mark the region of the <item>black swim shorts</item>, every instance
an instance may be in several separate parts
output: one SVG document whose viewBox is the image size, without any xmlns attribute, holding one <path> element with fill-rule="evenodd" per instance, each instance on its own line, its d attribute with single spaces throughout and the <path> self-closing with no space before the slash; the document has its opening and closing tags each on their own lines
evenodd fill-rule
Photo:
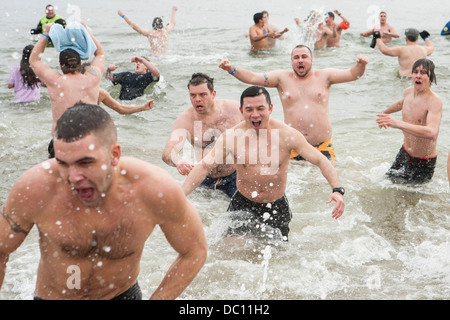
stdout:
<svg viewBox="0 0 450 320">
<path fill-rule="evenodd" d="M 258 203 L 246 198 L 238 190 L 231 200 L 227 211 L 232 213 L 232 222 L 228 230 L 228 234 L 247 234 L 260 235 L 266 225 L 270 226 L 272 228 L 280 230 L 283 238 L 287 240 L 289 229 L 289 225 L 292 215 L 287 198 L 285 196 L 271 203 Z"/>
<path fill-rule="evenodd" d="M 431 180 L 433 176 L 435 168 L 437 157 L 427 158 L 415 158 L 410 156 L 404 148 L 403 145 L 399 151 L 394 162 L 391 167 L 386 173 L 386 174 L 391 181 L 395 183 L 412 184 L 418 184 L 425 183 Z"/>
</svg>

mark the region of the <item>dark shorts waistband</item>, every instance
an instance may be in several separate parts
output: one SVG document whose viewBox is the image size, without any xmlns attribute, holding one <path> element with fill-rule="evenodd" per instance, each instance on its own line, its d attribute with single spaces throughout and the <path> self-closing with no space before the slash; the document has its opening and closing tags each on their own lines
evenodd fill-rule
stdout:
<svg viewBox="0 0 450 320">
<path fill-rule="evenodd" d="M 139 285 L 137 281 L 136 283 L 127 290 L 121 294 L 110 300 L 142 300 L 142 293 Z M 46 300 L 37 296 L 34 296 L 34 300 Z"/>
</svg>

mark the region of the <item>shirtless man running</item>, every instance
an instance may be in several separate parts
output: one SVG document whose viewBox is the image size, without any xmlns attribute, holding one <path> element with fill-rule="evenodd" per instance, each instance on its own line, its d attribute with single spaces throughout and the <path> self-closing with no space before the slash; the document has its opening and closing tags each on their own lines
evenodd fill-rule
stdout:
<svg viewBox="0 0 450 320">
<path fill-rule="evenodd" d="M 230 157 L 236 165 L 238 190 L 231 200 L 228 211 L 243 211 L 247 214 L 234 216 L 241 222 L 234 224 L 237 228 L 231 227 L 230 233 L 251 234 L 265 229 L 261 226 L 266 224 L 280 231 L 283 238 L 287 240 L 289 229 L 289 224 L 292 215 L 285 194 L 291 150 L 294 150 L 308 161 L 318 166 L 331 187 L 332 191 L 327 203 L 335 200 L 336 204 L 332 212 L 332 217 L 337 219 L 343 214 L 345 205 L 343 198 L 344 190 L 340 185 L 336 171 L 330 161 L 308 143 L 300 132 L 278 120 L 270 119 L 273 108 L 269 94 L 265 88 L 257 86 L 248 87 L 242 94 L 240 101 L 240 113 L 245 117 L 243 121 L 223 133 L 217 141 L 214 147 L 190 173 L 183 185 L 183 189 L 186 195 L 194 190 L 211 170 L 225 161 Z"/>
<path fill-rule="evenodd" d="M 35 225 L 39 233 L 40 260 L 35 291 L 35 299 L 56 300 L 134 300 L 143 299 L 137 280 L 140 269 L 140 262 L 147 240 L 158 224 L 170 244 L 178 254 L 158 287 L 152 295 L 151 299 L 175 299 L 191 282 L 205 263 L 207 247 L 201 220 L 195 209 L 184 195 L 178 183 L 164 170 L 139 159 L 121 156 L 121 147 L 117 142 L 117 130 L 109 114 L 99 106 L 81 104 L 68 109 L 58 120 L 55 132 L 55 144 L 56 157 L 35 166 L 24 173 L 14 184 L 4 205 L 0 207 L 0 288 L 4 280 L 6 264 L 11 253 L 17 249 Z"/>
<path fill-rule="evenodd" d="M 196 73 L 191 76 L 188 86 L 192 106 L 188 108 L 178 116 L 172 130 L 163 152 L 162 159 L 168 165 L 176 167 L 179 173 L 187 176 L 194 166 L 194 165 L 187 160 L 179 157 L 179 155 L 187 139 L 193 147 L 197 160 L 200 161 L 210 150 L 222 132 L 242 121 L 242 117 L 239 111 L 239 102 L 236 101 L 219 99 L 215 100 L 216 92 L 214 89 L 213 79 L 207 75 L 202 73 Z M 202 185 L 208 187 L 218 189 L 224 191 L 230 198 L 236 190 L 236 179 L 235 164 L 224 164 L 213 169 L 204 180 Z"/>
<path fill-rule="evenodd" d="M 135 23 L 124 14 L 122 10 L 118 10 L 118 15 L 124 19 L 130 27 L 142 35 L 148 38 L 150 45 L 151 52 L 155 56 L 163 56 L 167 55 L 169 42 L 169 36 L 176 24 L 176 17 L 177 7 L 173 5 L 170 23 L 164 28 L 162 19 L 158 17 L 154 18 L 152 25 L 153 30 L 147 30 L 142 28 Z"/>
<path fill-rule="evenodd" d="M 402 99 L 394 103 L 381 113 L 377 115 L 377 122 L 380 128 L 385 128 L 390 127 L 402 130 L 404 137 L 404 142 L 393 164 L 386 175 L 394 182 L 399 183 L 423 183 L 429 181 L 433 177 L 437 156 L 437 152 L 436 148 L 443 108 L 442 99 L 430 89 L 432 82 L 436 82 L 435 69 L 434 63 L 430 60 L 426 59 L 420 59 L 414 63 L 412 69 L 413 81 L 413 86 L 406 89 Z M 402 110 L 402 121 L 395 119 L 391 114 Z"/>
<path fill-rule="evenodd" d="M 352 68 L 344 70 L 329 68 L 315 71 L 312 67 L 313 58 L 311 51 L 307 46 L 299 45 L 293 49 L 291 56 L 292 70 L 275 70 L 265 74 L 254 72 L 233 66 L 228 60 L 223 60 L 218 66 L 243 82 L 261 86 L 277 88 L 283 107 L 285 123 L 300 131 L 309 143 L 321 151 L 331 160 L 335 159 L 332 141 L 332 129 L 329 117 L 329 97 L 331 85 L 357 80 L 364 74 L 366 65 L 368 61 L 367 57 L 361 55 L 357 58 L 356 63 Z M 294 152 L 293 159 L 301 160 Z"/>
</svg>

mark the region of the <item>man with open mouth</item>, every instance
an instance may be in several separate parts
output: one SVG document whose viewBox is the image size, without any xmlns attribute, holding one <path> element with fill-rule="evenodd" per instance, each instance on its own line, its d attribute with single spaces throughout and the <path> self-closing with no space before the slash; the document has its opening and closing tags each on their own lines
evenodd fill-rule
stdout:
<svg viewBox="0 0 450 320">
<path fill-rule="evenodd" d="M 385 128 L 390 127 L 402 130 L 404 135 L 404 141 L 393 164 L 386 174 L 394 183 L 424 183 L 430 181 L 434 173 L 437 156 L 437 152 L 436 148 L 442 114 L 442 101 L 440 97 L 431 90 L 432 82 L 436 83 L 435 67 L 433 61 L 426 59 L 419 59 L 414 64 L 412 68 L 412 86 L 408 88 L 404 91 L 403 98 L 395 102 L 380 114 L 377 115 L 377 122 L 380 128 Z M 391 114 L 400 111 L 402 112 L 402 120 L 395 119 Z"/>
<path fill-rule="evenodd" d="M 284 122 L 301 132 L 308 142 L 319 150 L 330 160 L 335 161 L 334 149 L 332 141 L 332 128 L 329 116 L 329 99 L 331 85 L 358 80 L 364 73 L 369 59 L 362 54 L 357 58 L 356 63 L 352 68 L 343 70 L 332 68 L 317 70 L 312 68 L 313 60 L 312 51 L 306 45 L 298 45 L 292 50 L 291 57 L 292 70 L 276 70 L 265 73 L 255 73 L 249 70 L 234 66 L 228 60 L 224 60 L 220 63 L 219 67 L 228 72 L 242 82 L 260 86 L 277 88 L 284 111 Z M 293 151 L 291 160 L 303 160 L 304 159 Z"/>
</svg>

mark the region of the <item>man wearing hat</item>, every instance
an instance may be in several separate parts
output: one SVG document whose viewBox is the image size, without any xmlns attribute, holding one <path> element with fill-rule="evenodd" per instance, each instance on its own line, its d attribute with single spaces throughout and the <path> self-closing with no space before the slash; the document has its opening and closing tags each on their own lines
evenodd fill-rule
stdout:
<svg viewBox="0 0 450 320">
<path fill-rule="evenodd" d="M 105 68 L 105 58 L 103 49 L 99 42 L 88 29 L 83 21 L 81 21 L 91 36 L 97 48 L 94 55 L 89 71 L 84 74 L 81 73 L 81 59 L 79 54 L 73 49 L 67 49 L 60 52 L 59 60 L 62 74 L 52 68 L 41 60 L 41 55 L 43 54 L 49 39 L 49 33 L 54 23 L 46 24 L 44 28 L 43 36 L 39 39 L 30 56 L 30 64 L 33 70 L 42 82 L 46 84 L 51 101 L 52 113 L 53 118 L 52 135 L 53 135 L 57 121 L 66 109 L 78 102 L 93 104 L 97 104 L 99 95 L 100 84 Z M 49 145 L 48 149 L 50 158 L 54 157 L 53 150 L 53 139 Z"/>
<path fill-rule="evenodd" d="M 411 78 L 412 76 L 411 70 L 414 62 L 420 59 L 425 58 L 430 55 L 434 50 L 434 46 L 429 38 L 430 34 L 425 30 L 421 32 L 414 28 L 409 28 L 405 30 L 405 36 L 406 46 L 390 47 L 386 46 L 381 39 L 380 32 L 374 32 L 373 36 L 380 51 L 385 55 L 394 57 L 398 57 L 399 67 L 399 76 L 402 78 Z M 418 40 L 419 34 L 425 42 L 425 46 L 418 45 Z"/>
</svg>

